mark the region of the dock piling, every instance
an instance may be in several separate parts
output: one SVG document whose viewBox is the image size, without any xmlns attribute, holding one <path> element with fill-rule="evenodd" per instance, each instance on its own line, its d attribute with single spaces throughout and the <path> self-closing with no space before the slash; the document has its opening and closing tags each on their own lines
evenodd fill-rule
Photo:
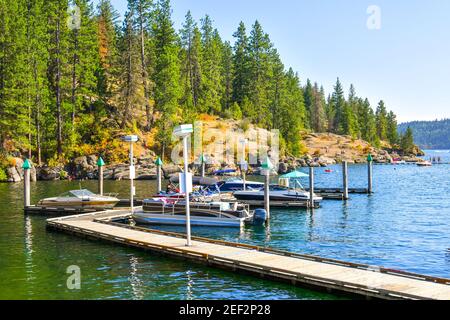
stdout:
<svg viewBox="0 0 450 320">
<path fill-rule="evenodd" d="M 264 194 L 264 206 L 267 213 L 267 219 L 270 219 L 270 195 L 269 191 L 270 179 L 270 172 L 268 169 L 265 175 Z"/>
<path fill-rule="evenodd" d="M 103 168 L 105 165 L 105 163 L 101 156 L 98 160 L 97 162 L 98 170 L 98 191 L 99 195 L 103 195 L 104 193 L 104 172 Z"/>
<path fill-rule="evenodd" d="M 371 154 L 370 153 L 367 159 L 368 161 L 368 194 L 372 194 L 373 192 L 373 159 Z"/>
<path fill-rule="evenodd" d="M 201 168 L 201 176 L 203 179 L 206 175 L 206 160 L 204 154 L 202 154 L 200 158 Z"/>
<path fill-rule="evenodd" d="M 24 171 L 24 206 L 25 208 L 30 207 L 31 203 L 30 190 L 30 176 L 31 164 L 29 160 L 27 159 L 26 158 L 22 167 Z"/>
<path fill-rule="evenodd" d="M 314 169 L 311 165 L 311 167 L 309 167 L 309 175 L 310 193 L 310 205 L 311 209 L 314 209 L 314 173 Z"/>
<path fill-rule="evenodd" d="M 349 198 L 348 179 L 348 163 L 347 161 L 343 161 L 343 198 L 344 200 L 348 200 Z"/>
<path fill-rule="evenodd" d="M 273 168 L 273 165 L 268 157 L 267 157 L 266 161 L 262 166 L 263 172 L 265 176 L 264 193 L 264 207 L 266 211 L 267 215 L 267 220 L 271 219 L 270 218 L 270 173 Z"/>
<path fill-rule="evenodd" d="M 157 192 L 159 195 L 162 191 L 162 165 L 163 163 L 160 157 L 159 156 L 155 163 L 157 166 Z"/>
</svg>

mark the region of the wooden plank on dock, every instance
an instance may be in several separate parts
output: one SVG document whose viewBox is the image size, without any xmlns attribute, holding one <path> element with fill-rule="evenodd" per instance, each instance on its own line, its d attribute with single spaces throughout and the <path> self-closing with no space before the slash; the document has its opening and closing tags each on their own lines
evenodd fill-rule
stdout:
<svg viewBox="0 0 450 320">
<path fill-rule="evenodd" d="M 288 281 L 295 284 L 312 286 L 316 288 L 348 293 L 360 296 L 387 299 L 450 299 L 450 279 L 435 278 L 387 269 L 369 267 L 365 265 L 349 263 L 335 260 L 297 254 L 253 246 L 210 239 L 193 238 L 192 247 L 185 247 L 186 241 L 184 235 L 123 225 L 113 222 L 118 219 L 126 219 L 130 217 L 130 213 L 126 210 L 114 210 L 97 213 L 85 214 L 62 218 L 47 219 L 48 228 L 69 232 L 80 235 L 144 249 L 171 256 L 183 258 L 231 270 L 242 271 L 259 276 L 282 281 Z"/>
</svg>

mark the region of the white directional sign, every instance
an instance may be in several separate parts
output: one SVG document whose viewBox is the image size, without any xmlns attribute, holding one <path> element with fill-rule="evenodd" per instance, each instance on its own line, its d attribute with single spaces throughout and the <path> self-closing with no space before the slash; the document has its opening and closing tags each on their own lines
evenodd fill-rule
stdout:
<svg viewBox="0 0 450 320">
<path fill-rule="evenodd" d="M 188 173 L 186 174 L 187 178 L 187 193 L 184 187 L 185 186 L 184 179 L 185 175 L 184 173 L 180 173 L 179 176 L 180 187 L 180 191 L 182 194 L 191 193 L 193 192 L 193 178 L 192 173 Z"/>
</svg>

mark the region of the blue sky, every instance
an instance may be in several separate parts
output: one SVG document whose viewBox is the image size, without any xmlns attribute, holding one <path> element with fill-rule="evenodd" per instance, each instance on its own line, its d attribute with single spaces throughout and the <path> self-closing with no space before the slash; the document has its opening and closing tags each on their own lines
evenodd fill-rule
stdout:
<svg viewBox="0 0 450 320">
<path fill-rule="evenodd" d="M 385 100 L 388 107 L 397 113 L 400 121 L 419 120 L 433 120 L 437 118 L 450 117 L 450 42 L 450 1 L 444 0 L 281 0 L 172 0 L 173 16 L 176 28 L 180 29 L 186 13 L 189 9 L 197 20 L 208 13 L 224 39 L 232 41 L 232 36 L 240 21 L 244 21 L 249 31 L 256 18 L 260 21 L 276 47 L 279 51 L 286 66 L 298 71 L 303 83 L 309 78 L 324 85 L 325 89 L 330 93 L 338 75 L 347 89 L 353 82 L 359 95 L 367 97 L 374 106 L 381 99 Z M 369 30 L 367 23 L 369 16 L 367 10 L 370 5 L 377 5 L 381 11 L 381 30 Z M 127 0 L 112 0 L 113 6 L 122 13 L 126 12 Z"/>
</svg>

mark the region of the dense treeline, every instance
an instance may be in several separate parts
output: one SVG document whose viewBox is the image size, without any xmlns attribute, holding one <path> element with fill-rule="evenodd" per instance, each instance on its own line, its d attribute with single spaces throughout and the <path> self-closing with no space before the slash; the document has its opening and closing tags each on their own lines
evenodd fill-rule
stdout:
<svg viewBox="0 0 450 320">
<path fill-rule="evenodd" d="M 108 0 L 102 0 L 96 8 L 90 0 L 0 0 L 0 140 L 2 153 L 17 151 L 34 158 L 37 163 L 50 160 L 58 162 L 74 155 L 96 151 L 114 156 L 113 136 L 121 132 L 148 132 L 158 142 L 154 145 L 165 154 L 170 146 L 170 134 L 174 125 L 183 121 L 192 121 L 204 113 L 251 122 L 266 129 L 280 129 L 286 152 L 295 155 L 302 153 L 300 131 L 332 132 L 364 139 L 376 145 L 384 141 L 398 143 L 396 114 L 388 111 L 382 100 L 374 110 L 367 99 L 358 97 L 352 84 L 347 96 L 338 78 L 333 92 L 327 96 L 323 88 L 309 79 L 302 85 L 298 74 L 284 66 L 278 52 L 258 21 L 249 30 L 242 22 L 234 34 L 234 43 L 223 41 L 211 18 L 207 16 L 196 22 L 189 11 L 181 30 L 176 31 L 172 20 L 169 0 L 128 0 L 128 10 L 121 24 L 118 14 Z"/>
<path fill-rule="evenodd" d="M 425 121 L 418 121 L 400 124 L 399 127 L 399 131 L 402 133 L 406 133 L 409 128 L 414 135 L 415 141 L 421 148 L 428 149 L 450 149 L 450 119 L 443 119 L 445 120 Z"/>
</svg>

